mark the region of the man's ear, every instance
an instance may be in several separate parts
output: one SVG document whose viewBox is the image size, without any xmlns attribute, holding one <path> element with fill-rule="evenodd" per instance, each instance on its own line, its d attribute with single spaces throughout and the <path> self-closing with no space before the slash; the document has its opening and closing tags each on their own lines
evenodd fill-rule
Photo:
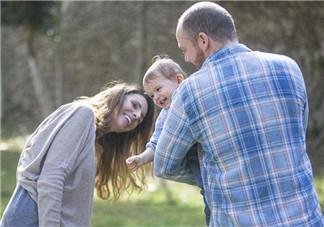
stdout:
<svg viewBox="0 0 324 227">
<path fill-rule="evenodd" d="M 179 72 L 176 76 L 176 80 L 179 85 L 184 79 L 184 76 L 180 73 Z"/>
<path fill-rule="evenodd" d="M 198 34 L 198 38 L 197 42 L 200 49 L 204 51 L 206 51 L 208 48 L 209 42 L 209 38 L 206 33 L 202 32 L 199 32 Z"/>
</svg>

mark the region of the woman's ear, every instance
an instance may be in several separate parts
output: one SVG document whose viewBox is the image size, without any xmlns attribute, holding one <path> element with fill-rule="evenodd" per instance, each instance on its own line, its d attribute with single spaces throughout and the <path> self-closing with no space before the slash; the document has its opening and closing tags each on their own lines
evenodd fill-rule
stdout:
<svg viewBox="0 0 324 227">
<path fill-rule="evenodd" d="M 206 33 L 202 32 L 199 32 L 198 34 L 198 38 L 197 42 L 200 49 L 204 51 L 206 51 L 208 48 L 209 42 L 209 38 Z"/>
<path fill-rule="evenodd" d="M 179 85 L 184 79 L 184 76 L 180 73 L 179 72 L 176 76 L 176 80 Z"/>
</svg>

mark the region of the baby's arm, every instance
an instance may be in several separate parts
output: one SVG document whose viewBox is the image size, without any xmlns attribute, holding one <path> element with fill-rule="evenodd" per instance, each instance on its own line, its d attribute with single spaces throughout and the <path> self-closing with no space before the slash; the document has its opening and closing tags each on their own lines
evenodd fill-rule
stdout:
<svg viewBox="0 0 324 227">
<path fill-rule="evenodd" d="M 146 164 L 153 161 L 154 157 L 154 151 L 151 147 L 147 147 L 145 151 L 142 153 L 138 155 L 136 155 L 129 157 L 126 161 L 126 163 L 129 169 L 133 170 L 131 171 L 135 171 L 139 168 L 145 164 Z"/>
<path fill-rule="evenodd" d="M 168 113 L 168 111 L 164 109 L 163 108 L 157 118 L 154 132 L 149 142 L 146 146 L 146 150 L 143 153 L 129 157 L 126 161 L 128 168 L 134 171 L 141 167 L 141 166 L 150 162 L 153 161 L 156 145 L 158 141 L 160 135 L 163 128 L 163 125 Z"/>
</svg>

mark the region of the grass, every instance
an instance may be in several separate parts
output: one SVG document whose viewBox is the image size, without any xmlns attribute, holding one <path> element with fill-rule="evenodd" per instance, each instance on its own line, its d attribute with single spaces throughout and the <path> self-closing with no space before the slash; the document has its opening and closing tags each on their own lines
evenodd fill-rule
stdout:
<svg viewBox="0 0 324 227">
<path fill-rule="evenodd" d="M 203 201 L 198 189 L 188 185 L 164 181 L 156 178 L 149 178 L 147 190 L 139 194 L 134 193 L 131 197 L 125 196 L 118 202 L 114 203 L 94 197 L 94 204 L 92 222 L 92 227 L 147 227 L 151 226 L 158 227 L 189 227 L 204 226 Z M 0 209 L 1 217 L 15 187 L 16 181 L 15 173 L 20 152 L 9 150 L 11 151 L 1 151 L 1 205 Z M 172 197 L 167 192 L 168 189 L 171 193 Z"/>
<path fill-rule="evenodd" d="M 203 203 L 202 198 L 197 188 L 187 185 L 167 181 L 163 181 L 157 178 L 148 178 L 148 188 L 143 192 L 139 194 L 134 193 L 131 197 L 125 196 L 117 203 L 113 203 L 94 197 L 94 207 L 92 221 L 92 227 L 99 227 L 110 226 L 113 227 L 147 227 L 151 226 L 158 227 L 186 227 L 205 226 L 204 220 Z M 5 150 L 0 152 L 1 166 L 1 205 L 0 209 L 1 217 L 5 207 L 8 202 L 16 184 L 16 168 L 21 149 L 22 139 L 18 138 L 6 143 L 8 145 L 0 144 L 0 150 Z M 322 209 L 324 208 L 324 174 L 315 176 L 314 181 L 319 196 Z M 317 163 L 324 163 L 322 161 Z"/>
<path fill-rule="evenodd" d="M 203 226 L 204 224 L 202 207 L 197 203 L 193 204 L 177 201 L 170 203 L 164 201 L 156 202 L 153 197 L 164 192 L 154 192 L 155 195 L 147 196 L 153 198 L 153 201 L 148 198 L 146 199 L 143 198 L 134 200 L 132 199 L 119 202 L 113 205 L 101 200 L 95 200 L 93 216 L 93 222 L 94 226 L 155 226 L 159 227 L 170 226 Z"/>
<path fill-rule="evenodd" d="M 324 213 L 324 176 L 315 176 L 314 179 L 315 184 L 317 193 L 318 193 L 319 198 L 322 210 L 322 213 Z"/>
</svg>

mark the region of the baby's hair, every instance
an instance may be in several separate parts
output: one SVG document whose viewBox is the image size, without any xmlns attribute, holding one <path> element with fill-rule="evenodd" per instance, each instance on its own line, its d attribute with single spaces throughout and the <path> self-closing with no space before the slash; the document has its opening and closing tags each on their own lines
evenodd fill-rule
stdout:
<svg viewBox="0 0 324 227">
<path fill-rule="evenodd" d="M 186 75 L 178 63 L 177 63 L 166 55 L 157 55 L 152 58 L 153 63 L 146 72 L 143 78 L 144 83 L 161 76 L 169 80 L 171 80 L 175 79 L 177 74 L 181 74 L 185 77 Z"/>
</svg>

